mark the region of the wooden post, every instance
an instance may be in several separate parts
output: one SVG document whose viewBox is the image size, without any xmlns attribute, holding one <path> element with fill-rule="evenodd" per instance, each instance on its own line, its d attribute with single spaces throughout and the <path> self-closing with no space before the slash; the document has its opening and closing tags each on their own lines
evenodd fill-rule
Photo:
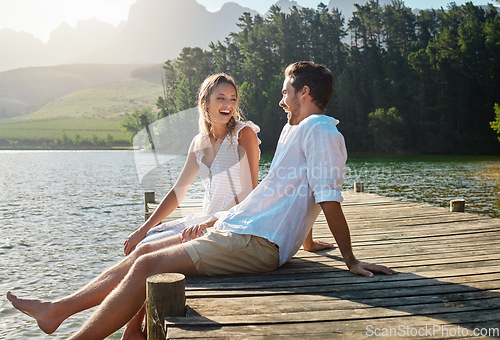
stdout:
<svg viewBox="0 0 500 340">
<path fill-rule="evenodd" d="M 463 199 L 456 199 L 450 201 L 450 212 L 464 212 L 465 210 L 465 200 Z"/>
<path fill-rule="evenodd" d="M 185 275 L 176 273 L 165 273 L 151 276 L 147 280 L 147 286 L 146 290 L 147 298 L 146 302 L 147 322 L 147 340 L 157 340 L 166 338 L 165 323 L 165 318 L 169 316 L 185 316 L 186 312 L 185 285 Z"/>
<path fill-rule="evenodd" d="M 147 220 L 151 214 L 151 212 L 149 212 L 148 205 L 150 203 L 155 203 L 155 192 L 153 191 L 147 191 L 149 192 L 144 192 L 144 203 L 145 213 L 144 217 L 146 221 Z"/>
<path fill-rule="evenodd" d="M 364 183 L 362 182 L 355 182 L 354 185 L 354 192 L 363 192 L 364 190 Z"/>
</svg>

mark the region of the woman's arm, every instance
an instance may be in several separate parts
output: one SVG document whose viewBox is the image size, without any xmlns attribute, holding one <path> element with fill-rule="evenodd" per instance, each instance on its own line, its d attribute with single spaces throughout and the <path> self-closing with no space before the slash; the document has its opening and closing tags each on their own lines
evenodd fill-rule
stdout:
<svg viewBox="0 0 500 340">
<path fill-rule="evenodd" d="M 196 157 L 193 152 L 189 152 L 189 153 L 181 173 L 173 187 L 162 200 L 158 206 L 141 228 L 147 228 L 146 232 L 150 230 L 153 227 L 157 225 L 166 217 L 175 210 L 185 197 L 190 186 L 193 182 L 199 171 L 199 166 L 196 160 Z"/>
<path fill-rule="evenodd" d="M 246 167 L 249 172 L 251 185 L 252 185 L 251 190 L 257 186 L 258 182 L 258 175 L 260 152 L 258 144 L 258 140 L 256 134 L 252 128 L 246 125 L 239 133 L 239 139 L 238 139 L 240 148 L 239 149 L 241 167 Z"/>
<path fill-rule="evenodd" d="M 124 248 L 125 254 L 130 253 L 135 247 L 146 235 L 149 230 L 159 224 L 166 217 L 176 209 L 187 193 L 190 186 L 199 172 L 199 168 L 194 151 L 194 140 L 193 138 L 185 164 L 176 182 L 171 190 L 166 195 L 155 210 L 144 224 L 143 224 L 135 231 L 128 236 L 124 243 Z"/>
<path fill-rule="evenodd" d="M 245 199 L 248 194 L 258 185 L 258 176 L 260 153 L 257 136 L 254 130 L 249 125 L 239 131 L 239 136 L 238 140 L 239 144 L 238 149 L 240 162 L 241 192 L 237 193 L 237 203 L 238 203 Z M 229 207 L 223 210 L 227 210 L 232 207 Z"/>
</svg>

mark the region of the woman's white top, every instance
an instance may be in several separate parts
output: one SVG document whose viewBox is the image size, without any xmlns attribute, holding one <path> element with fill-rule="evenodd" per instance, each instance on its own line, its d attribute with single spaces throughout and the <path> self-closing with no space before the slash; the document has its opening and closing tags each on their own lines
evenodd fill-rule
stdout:
<svg viewBox="0 0 500 340">
<path fill-rule="evenodd" d="M 211 217 L 214 213 L 231 208 L 245 198 L 243 197 L 249 193 L 241 191 L 247 181 L 246 186 L 251 185 L 251 179 L 241 173 L 245 173 L 241 167 L 240 154 L 238 150 L 239 143 L 238 142 L 239 133 L 244 127 L 249 126 L 257 134 L 261 129 L 251 121 L 237 123 L 232 133 L 227 135 L 223 141 L 215 157 L 209 166 L 203 162 L 204 155 L 212 152 L 212 146 L 209 138 L 207 135 L 200 133 L 193 138 L 194 146 L 193 150 L 199 167 L 199 175 L 204 188 L 203 209 L 203 213 L 193 213 L 179 219 L 161 224 L 151 229 L 140 244 L 175 234 L 180 232 L 185 228 L 193 224 L 200 223 Z M 261 144 L 259 138 L 257 143 Z"/>
<path fill-rule="evenodd" d="M 260 131 L 259 127 L 250 120 L 244 123 L 238 122 L 232 134 L 227 136 L 223 141 L 217 153 L 210 166 L 206 165 L 203 161 L 205 150 L 211 151 L 212 147 L 209 137 L 205 135 L 198 134 L 196 137 L 194 150 L 197 162 L 200 168 L 199 173 L 205 191 L 203 201 L 203 213 L 206 215 L 211 215 L 222 210 L 226 210 L 239 203 L 239 199 L 244 199 L 237 196 L 241 194 L 243 185 L 242 181 L 251 182 L 251 178 L 242 175 L 240 157 L 238 149 L 238 137 L 240 130 L 247 126 L 251 127 L 256 134 Z"/>
</svg>

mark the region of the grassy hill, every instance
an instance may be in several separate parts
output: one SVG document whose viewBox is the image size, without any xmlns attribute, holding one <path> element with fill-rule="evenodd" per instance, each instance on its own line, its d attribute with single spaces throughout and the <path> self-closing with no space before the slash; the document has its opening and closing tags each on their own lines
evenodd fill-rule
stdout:
<svg viewBox="0 0 500 340">
<path fill-rule="evenodd" d="M 92 64 L 75 64 L 73 65 L 62 65 L 47 67 L 32 67 L 0 72 L 0 118 L 6 118 L 23 115 L 34 111 L 46 104 L 49 101 L 80 90 L 97 87 L 116 82 L 124 81 L 130 77 L 131 72 L 142 66 L 140 65 L 114 65 Z"/>
<path fill-rule="evenodd" d="M 47 147 L 70 146 L 103 145 L 106 140 L 112 139 L 114 145 L 126 145 L 130 137 L 120 129 L 120 122 L 126 114 L 146 106 L 154 107 L 157 97 L 162 95 L 162 86 L 135 78 L 130 78 L 126 80 L 98 87 L 77 91 L 51 101 L 36 111 L 25 116 L 0 120 L 0 147 L 6 148 L 19 147 Z"/>
<path fill-rule="evenodd" d="M 136 78 L 130 78 L 126 80 L 95 88 L 81 90 L 51 101 L 38 110 L 31 114 L 22 117 L 21 120 L 37 120 L 61 117 L 68 118 L 88 118 L 111 119 L 122 119 L 124 114 L 132 112 L 135 109 L 140 109 L 148 105 L 153 107 L 156 102 L 157 97 L 162 95 L 162 85 L 155 84 Z"/>
</svg>

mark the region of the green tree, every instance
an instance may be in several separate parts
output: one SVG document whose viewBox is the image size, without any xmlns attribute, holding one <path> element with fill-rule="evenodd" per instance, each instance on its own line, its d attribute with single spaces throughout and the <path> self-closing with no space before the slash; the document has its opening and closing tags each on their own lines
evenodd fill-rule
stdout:
<svg viewBox="0 0 500 340">
<path fill-rule="evenodd" d="M 451 4 L 447 9 L 421 11 L 416 15 L 400 0 L 393 0 L 391 4 L 382 7 L 377 0 L 372 0 L 358 6 L 346 26 L 340 12 L 321 4 L 315 9 L 295 7 L 285 14 L 277 5 L 271 7 L 266 17 L 244 13 L 237 23 L 239 30 L 230 34 L 223 41 L 211 42 L 208 52 L 198 48 L 185 48 L 177 59 L 165 62 L 165 93 L 157 102 L 161 117 L 194 106 L 198 86 L 208 74 L 215 72 L 228 72 L 240 85 L 240 93 L 249 118 L 262 126 L 261 137 L 263 150 L 272 150 L 286 118 L 278 105 L 283 78 L 282 73 L 285 65 L 298 60 L 311 60 L 328 66 L 334 74 L 335 84 L 334 97 L 325 112 L 342 120 L 341 129 L 351 150 L 364 151 L 373 149 L 374 139 L 379 141 L 375 149 L 387 152 L 402 150 L 420 152 L 471 152 L 475 150 L 492 151 L 499 147 L 492 144 L 486 122 L 491 120 L 491 108 L 500 91 L 500 17 L 495 7 L 481 8 L 469 3 L 462 6 Z M 349 45 L 343 42 L 348 33 L 351 38 Z M 385 111 L 378 108 L 399 108 Z"/>
<path fill-rule="evenodd" d="M 164 93 L 163 97 L 158 97 L 156 105 L 160 112 L 158 116 L 159 119 L 167 116 L 171 114 L 176 112 L 173 93 L 177 85 L 178 81 L 177 76 L 177 72 L 175 68 L 172 64 L 172 60 L 169 60 L 164 63 L 163 68 L 163 75 L 162 80 Z"/>
<path fill-rule="evenodd" d="M 368 127 L 373 137 L 373 144 L 375 151 L 388 152 L 395 152 L 405 150 L 405 139 L 407 127 L 396 107 L 392 107 L 387 111 L 381 108 L 375 110 L 375 111 L 368 114 L 369 123 Z"/>
<path fill-rule="evenodd" d="M 500 134 L 500 105 L 497 103 L 495 103 L 494 108 L 495 116 L 495 120 L 490 122 L 490 127 L 498 134 Z M 500 140 L 500 136 L 496 138 L 498 138 L 499 142 Z"/>
<path fill-rule="evenodd" d="M 114 143 L 114 139 L 112 135 L 108 133 L 104 141 L 107 146 L 111 147 Z"/>
<path fill-rule="evenodd" d="M 213 54 L 210 52 L 205 51 L 198 47 L 193 48 L 185 47 L 182 50 L 178 58 L 173 61 L 169 60 L 163 65 L 164 73 L 164 96 L 157 99 L 156 105 L 160 111 L 158 118 L 162 118 L 171 114 L 191 108 L 196 105 L 196 95 L 199 87 L 205 78 L 210 74 L 214 72 Z"/>
<path fill-rule="evenodd" d="M 152 139 L 148 126 L 156 120 L 156 116 L 152 112 L 152 107 L 145 107 L 141 110 L 135 110 L 129 115 L 124 118 L 120 123 L 123 130 L 129 132 L 130 136 L 130 142 L 132 142 L 135 135 L 140 131 L 145 128 L 147 128 L 148 136 L 151 142 Z"/>
<path fill-rule="evenodd" d="M 71 139 L 68 136 L 64 130 L 61 137 L 61 144 L 63 145 L 67 145 L 71 143 Z"/>
<path fill-rule="evenodd" d="M 83 141 L 81 135 L 79 133 L 75 133 L 75 135 L 74 135 L 72 140 L 74 145 L 80 145 Z"/>
<path fill-rule="evenodd" d="M 100 144 L 100 140 L 99 139 L 97 136 L 98 135 L 93 134 L 90 141 L 91 141 L 91 143 L 95 146 L 96 146 Z"/>
</svg>

